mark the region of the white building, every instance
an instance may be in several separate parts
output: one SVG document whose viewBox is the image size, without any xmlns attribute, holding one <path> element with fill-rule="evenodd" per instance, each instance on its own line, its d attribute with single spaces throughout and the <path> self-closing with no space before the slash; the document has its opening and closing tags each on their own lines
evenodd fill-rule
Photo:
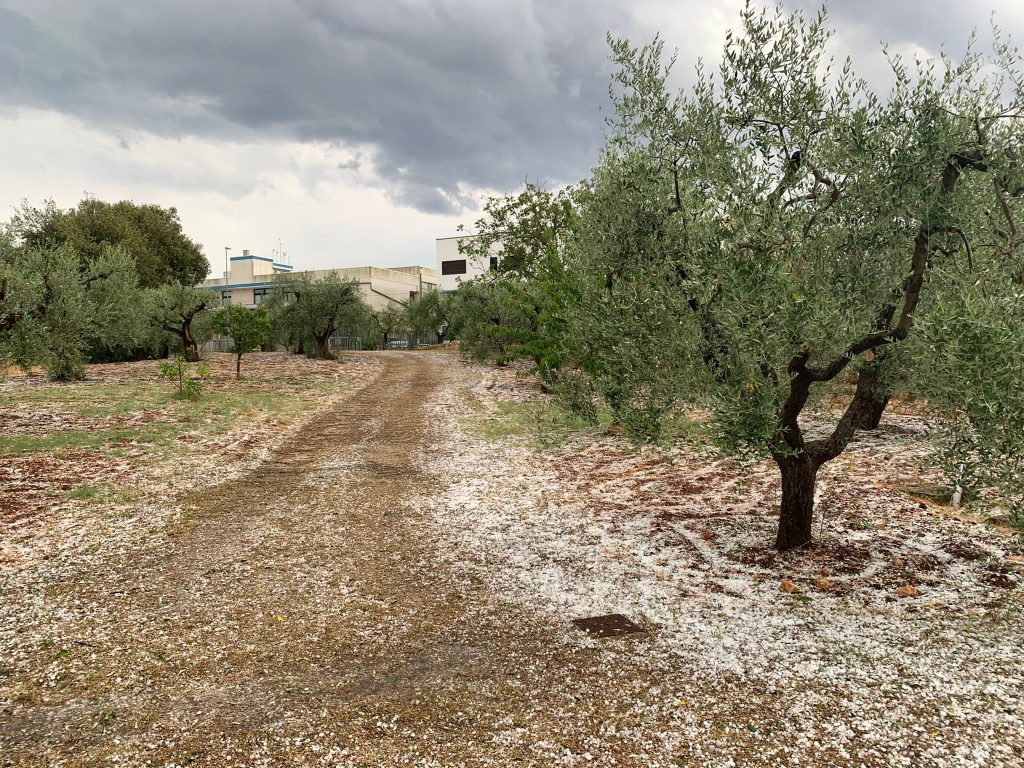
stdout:
<svg viewBox="0 0 1024 768">
<path fill-rule="evenodd" d="M 459 252 L 459 242 L 475 239 L 472 235 L 437 238 L 436 245 L 437 272 L 439 276 L 439 286 L 442 291 L 447 292 L 456 290 L 459 284 L 497 269 L 499 258 L 496 248 L 488 258 L 478 257 L 471 258 Z"/>
</svg>

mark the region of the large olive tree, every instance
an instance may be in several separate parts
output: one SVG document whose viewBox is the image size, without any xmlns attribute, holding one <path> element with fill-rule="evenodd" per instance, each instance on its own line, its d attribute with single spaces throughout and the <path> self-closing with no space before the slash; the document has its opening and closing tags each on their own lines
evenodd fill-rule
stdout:
<svg viewBox="0 0 1024 768">
<path fill-rule="evenodd" d="M 776 546 L 785 550 L 811 541 L 816 479 L 821 466 L 842 454 L 857 429 L 886 398 L 886 378 L 907 383 L 963 417 L 977 442 L 1020 421 L 1024 383 L 1022 255 L 1016 214 L 1024 178 L 1017 159 L 1024 143 L 1024 96 L 1017 54 L 996 35 L 991 56 L 980 55 L 973 44 L 959 61 L 948 58 L 911 67 L 890 56 L 894 86 L 880 95 L 854 74 L 849 60 L 836 68 L 825 51 L 829 37 L 822 13 L 810 19 L 746 6 L 740 31 L 729 34 L 717 78 L 698 65 L 693 90 L 672 94 L 660 42 L 638 48 L 612 40 L 618 65 L 616 110 L 603 160 L 580 195 L 579 225 L 569 251 L 571 269 L 584 276 L 577 317 L 599 317 L 623 349 L 643 349 L 657 371 L 643 370 L 634 359 L 587 361 L 591 377 L 634 399 L 645 392 L 657 400 L 652 423 L 671 399 L 698 403 L 710 409 L 712 435 L 726 448 L 767 453 L 778 464 L 783 488 Z M 844 410 L 832 418 L 806 418 L 807 407 L 844 394 L 840 386 L 851 386 Z M 999 386 L 988 385 L 972 360 L 994 364 Z M 669 324 L 652 335 L 650 322 Z"/>
<path fill-rule="evenodd" d="M 358 281 L 344 279 L 330 271 L 322 276 L 300 273 L 279 276 L 276 281 L 275 291 L 268 303 L 269 310 L 276 337 L 292 348 L 313 357 L 328 359 L 335 357 L 330 350 L 330 340 L 339 330 L 368 326 L 369 308 L 360 293 Z"/>
</svg>

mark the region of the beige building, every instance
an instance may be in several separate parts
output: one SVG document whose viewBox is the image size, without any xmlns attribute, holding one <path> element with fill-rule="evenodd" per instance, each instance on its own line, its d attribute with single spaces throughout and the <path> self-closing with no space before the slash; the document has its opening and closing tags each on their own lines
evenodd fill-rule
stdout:
<svg viewBox="0 0 1024 768">
<path fill-rule="evenodd" d="M 438 270 L 419 266 L 384 268 L 366 266 L 312 271 L 304 273 L 316 278 L 333 272 L 343 279 L 357 280 L 364 300 L 375 310 L 394 304 L 404 304 L 421 293 L 438 288 Z M 277 276 L 293 272 L 293 267 L 270 258 L 253 255 L 247 249 L 243 255 L 229 258 L 230 272 L 229 277 L 205 280 L 201 287 L 220 292 L 223 302 L 251 307 L 259 305 L 273 290 Z"/>
</svg>

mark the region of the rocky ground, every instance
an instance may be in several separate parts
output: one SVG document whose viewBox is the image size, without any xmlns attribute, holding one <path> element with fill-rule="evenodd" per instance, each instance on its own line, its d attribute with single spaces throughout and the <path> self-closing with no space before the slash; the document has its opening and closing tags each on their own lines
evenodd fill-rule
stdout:
<svg viewBox="0 0 1024 768">
<path fill-rule="evenodd" d="M 256 411 L 237 434 L 219 429 L 173 429 L 173 453 L 77 447 L 28 456 L 48 462 L 25 487 L 0 476 L 7 512 L 0 583 L 0 765 L 327 766 L 635 765 L 1016 766 L 1024 762 L 1024 610 L 1020 551 L 1009 534 L 913 494 L 916 487 L 936 480 L 920 467 L 929 425 L 911 416 L 891 416 L 823 474 L 819 544 L 785 557 L 769 548 L 778 484 L 770 465 L 740 466 L 694 448 L 638 449 L 601 430 L 560 434 L 556 441 L 521 425 L 543 398 L 528 378 L 462 364 L 450 353 L 358 354 L 297 377 L 294 387 L 314 397 L 301 412 Z M 0 427 L 0 439 L 54 419 L 91 418 L 80 409 L 50 408 L 37 422 L 23 396 Z M 574 627 L 573 618 L 621 612 L 644 631 L 600 639 Z M 77 466 L 74 451 L 93 452 L 114 463 L 66 480 Z M 105 489 L 89 499 L 67 498 L 83 485 Z"/>
</svg>

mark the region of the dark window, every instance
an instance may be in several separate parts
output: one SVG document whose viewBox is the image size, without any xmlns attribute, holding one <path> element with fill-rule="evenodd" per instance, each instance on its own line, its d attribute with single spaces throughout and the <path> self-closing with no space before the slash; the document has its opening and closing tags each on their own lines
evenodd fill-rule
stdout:
<svg viewBox="0 0 1024 768">
<path fill-rule="evenodd" d="M 222 306 L 227 306 L 231 304 L 231 291 L 230 290 L 226 291 L 221 291 Z"/>
<path fill-rule="evenodd" d="M 261 304 L 270 293 L 271 289 L 265 288 L 257 288 L 253 290 L 254 298 L 254 304 L 257 305 Z"/>
<path fill-rule="evenodd" d="M 461 260 L 442 261 L 442 275 L 447 275 L 466 274 L 467 270 L 467 263 L 465 259 L 459 259 Z"/>
<path fill-rule="evenodd" d="M 489 267 L 490 271 L 498 271 L 498 256 L 491 256 L 489 262 Z"/>
<path fill-rule="evenodd" d="M 416 299 L 418 295 L 418 291 L 411 291 L 410 290 L 409 295 L 410 300 L 412 300 Z"/>
</svg>

